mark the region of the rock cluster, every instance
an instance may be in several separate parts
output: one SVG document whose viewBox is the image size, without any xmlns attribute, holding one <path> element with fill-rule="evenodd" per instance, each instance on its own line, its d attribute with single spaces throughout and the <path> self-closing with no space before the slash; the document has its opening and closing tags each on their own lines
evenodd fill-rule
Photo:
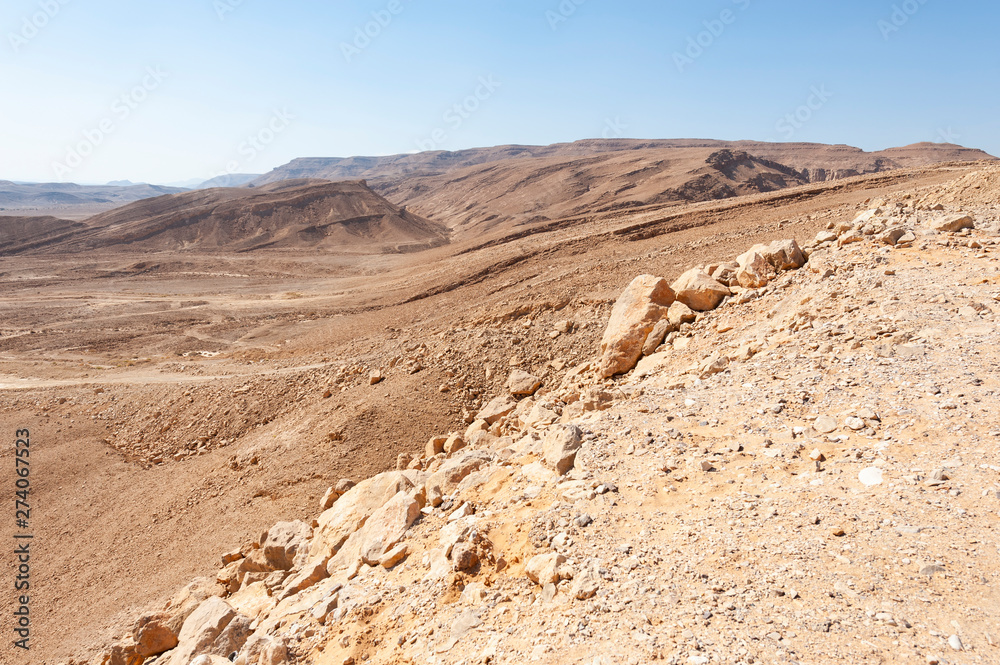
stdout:
<svg viewBox="0 0 1000 665">
<path fill-rule="evenodd" d="M 742 295 L 746 289 L 757 289 L 765 286 L 783 271 L 801 268 L 808 260 L 795 240 L 791 239 L 764 245 L 757 245 L 738 257 L 735 263 L 693 268 L 685 272 L 669 287 L 664 279 L 648 275 L 637 276 L 616 302 L 601 344 L 601 357 L 597 374 L 603 379 L 633 370 L 641 357 L 655 354 L 667 335 L 680 329 L 681 325 L 697 320 L 697 313 L 714 310 L 735 295 Z"/>
</svg>

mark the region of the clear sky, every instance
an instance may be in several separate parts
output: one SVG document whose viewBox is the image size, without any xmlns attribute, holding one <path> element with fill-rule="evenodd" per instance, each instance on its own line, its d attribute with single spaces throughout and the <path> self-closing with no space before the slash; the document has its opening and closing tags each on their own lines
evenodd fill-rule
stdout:
<svg viewBox="0 0 1000 665">
<path fill-rule="evenodd" d="M 844 143 L 872 150 L 922 141 L 951 141 L 1000 155 L 1000 41 L 997 37 L 1000 6 L 978 0 L 658 0 L 379 0 L 278 2 L 274 0 L 5 0 L 0 6 L 0 179 L 37 181 L 103 182 L 119 179 L 163 183 L 210 177 L 226 171 L 263 173 L 296 157 L 370 155 L 515 143 L 544 144 L 596 137 L 744 139 Z"/>
</svg>

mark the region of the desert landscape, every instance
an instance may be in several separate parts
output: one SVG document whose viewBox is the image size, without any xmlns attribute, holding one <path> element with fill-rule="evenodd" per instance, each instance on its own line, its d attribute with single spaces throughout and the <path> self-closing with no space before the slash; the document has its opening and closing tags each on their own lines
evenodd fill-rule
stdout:
<svg viewBox="0 0 1000 665">
<path fill-rule="evenodd" d="M 59 665 L 242 665 L 400 663 L 544 663 L 995 662 L 1000 656 L 997 518 L 995 316 L 999 313 L 1000 165 L 987 153 L 946 144 L 920 144 L 870 154 L 841 145 L 607 140 L 344 160 L 299 159 L 239 187 L 164 193 L 99 212 L 0 217 L 0 420 L 6 431 L 31 430 L 33 540 L 32 663 Z M 17 618 L 5 612 L 0 627 L 10 635 Z M 13 467 L 14 448 L 2 449 L 2 464 Z"/>
<path fill-rule="evenodd" d="M 997 5 L 919 0 L 770 3 L 747 0 L 606 3 L 576 0 L 482 2 L 181 0 L 169 3 L 15 0 L 0 4 L 4 90 L 0 147 L 0 504 L 0 665 L 1000 665 L 1000 146 Z"/>
</svg>

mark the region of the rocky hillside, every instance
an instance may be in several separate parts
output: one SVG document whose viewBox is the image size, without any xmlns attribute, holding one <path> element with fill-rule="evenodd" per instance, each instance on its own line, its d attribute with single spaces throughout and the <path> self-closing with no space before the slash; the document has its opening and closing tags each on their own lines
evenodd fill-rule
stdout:
<svg viewBox="0 0 1000 665">
<path fill-rule="evenodd" d="M 952 145 L 924 143 L 872 153 L 845 145 L 698 140 L 590 140 L 547 146 L 505 146 L 449 152 L 437 151 L 381 157 L 302 158 L 278 168 L 255 181 L 258 186 L 291 178 L 367 179 L 373 189 L 390 200 L 449 226 L 462 237 L 515 228 L 526 224 L 617 210 L 632 210 L 646 206 L 718 200 L 749 194 L 773 191 L 812 182 L 820 182 L 944 162 L 993 159 L 984 152 Z"/>
<path fill-rule="evenodd" d="M 34 217 L 2 216 L 0 220 L 0 254 L 20 252 L 38 246 L 42 246 L 50 242 L 55 238 L 62 238 L 87 227 L 82 223 L 48 216 Z"/>
<path fill-rule="evenodd" d="M 123 251 L 165 251 L 188 250 L 243 252 L 266 249 L 291 250 L 305 249 L 367 253 L 413 251 L 448 243 L 447 231 L 441 226 L 392 204 L 373 192 L 362 182 L 286 181 L 258 188 L 217 188 L 151 198 L 87 219 L 84 227 L 67 236 L 60 228 L 44 244 L 36 238 L 29 246 L 8 248 L 7 253 L 27 251 L 67 254 L 109 249 Z"/>
<path fill-rule="evenodd" d="M 637 276 L 616 302 L 593 358 L 546 381 L 513 366 L 504 390 L 482 408 L 465 431 L 433 436 L 420 456 L 400 455 L 396 470 L 329 488 L 312 520 L 281 522 L 241 548 L 221 555 L 217 575 L 194 582 L 120 631 L 126 637 L 87 662 L 105 665 L 242 665 L 400 663 L 749 663 L 794 662 L 972 663 L 1000 660 L 1000 599 L 996 598 L 1000 469 L 996 462 L 997 318 L 1000 314 L 1000 169 L 987 166 L 956 181 L 869 202 L 857 214 L 833 220 L 818 236 L 754 245 L 728 262 L 692 267 L 672 284 L 635 266 Z"/>
<path fill-rule="evenodd" d="M 439 176 L 418 177 L 410 176 L 373 182 L 372 186 L 390 200 L 403 201 L 416 212 L 444 221 L 461 237 L 477 237 L 486 232 L 568 217 L 640 208 L 651 205 L 680 204 L 727 199 L 742 195 L 769 192 L 804 184 L 808 182 L 791 168 L 741 151 L 692 148 L 672 150 L 669 159 L 643 152 L 625 151 L 587 158 L 539 157 L 492 163 L 455 170 Z"/>
<path fill-rule="evenodd" d="M 953 161 L 973 161 L 992 158 L 983 151 L 950 144 L 922 143 L 870 153 L 851 146 L 802 143 L 772 143 L 753 141 L 727 141 L 700 139 L 639 140 L 635 139 L 591 139 L 546 146 L 512 145 L 454 151 L 429 151 L 380 157 L 300 158 L 279 167 L 255 181 L 257 185 L 297 178 L 319 178 L 332 180 L 393 178 L 409 175 L 440 175 L 474 166 L 515 160 L 545 158 L 577 159 L 620 152 L 655 153 L 661 159 L 668 159 L 671 151 L 697 149 L 712 151 L 725 150 L 741 150 L 785 164 L 801 172 L 808 171 L 813 181 L 877 172 L 887 169 Z"/>
</svg>

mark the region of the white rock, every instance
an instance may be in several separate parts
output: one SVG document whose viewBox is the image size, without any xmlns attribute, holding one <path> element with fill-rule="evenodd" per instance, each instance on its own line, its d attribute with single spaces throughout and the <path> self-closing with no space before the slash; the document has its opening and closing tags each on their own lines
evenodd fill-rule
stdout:
<svg viewBox="0 0 1000 665">
<path fill-rule="evenodd" d="M 869 467 L 859 473 L 859 479 L 862 484 L 869 487 L 880 485 L 883 481 L 883 470 L 877 467 Z"/>
</svg>

